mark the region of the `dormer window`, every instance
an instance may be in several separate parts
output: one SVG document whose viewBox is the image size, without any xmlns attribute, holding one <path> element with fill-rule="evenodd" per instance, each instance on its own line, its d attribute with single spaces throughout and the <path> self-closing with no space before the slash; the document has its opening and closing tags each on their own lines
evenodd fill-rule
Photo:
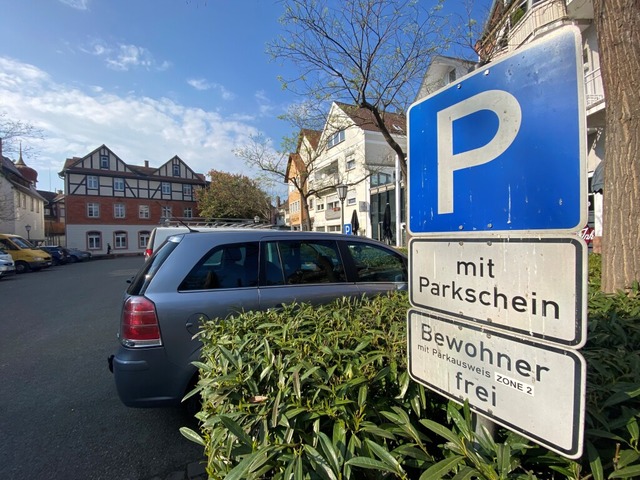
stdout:
<svg viewBox="0 0 640 480">
<path fill-rule="evenodd" d="M 328 140 L 327 144 L 328 148 L 331 148 L 336 145 L 344 141 L 345 139 L 345 132 L 346 131 L 342 130 L 332 135 Z"/>
<path fill-rule="evenodd" d="M 100 168 L 105 169 L 109 169 L 109 157 L 106 155 L 101 155 L 100 158 Z"/>
<path fill-rule="evenodd" d="M 453 69 L 449 71 L 448 76 L 448 83 L 451 83 L 455 82 L 456 78 L 456 71 L 454 67 Z"/>
</svg>

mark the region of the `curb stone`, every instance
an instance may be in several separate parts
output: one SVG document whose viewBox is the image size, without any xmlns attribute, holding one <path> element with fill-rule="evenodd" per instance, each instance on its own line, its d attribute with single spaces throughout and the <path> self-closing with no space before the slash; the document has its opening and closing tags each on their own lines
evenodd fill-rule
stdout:
<svg viewBox="0 0 640 480">
<path fill-rule="evenodd" d="M 147 480 L 208 480 L 208 478 L 203 460 L 197 462 L 193 462 L 186 465 L 185 469 L 178 471 L 174 471 L 162 476 L 157 475 L 146 479 Z"/>
</svg>

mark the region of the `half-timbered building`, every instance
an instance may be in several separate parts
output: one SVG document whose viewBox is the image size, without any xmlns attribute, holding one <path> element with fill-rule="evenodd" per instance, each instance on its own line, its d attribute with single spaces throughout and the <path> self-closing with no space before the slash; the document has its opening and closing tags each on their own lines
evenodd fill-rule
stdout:
<svg viewBox="0 0 640 480">
<path fill-rule="evenodd" d="M 143 166 L 127 164 L 106 146 L 102 146 L 83 157 L 68 158 L 60 175 L 64 179 L 66 196 L 66 232 L 67 246 L 85 249 L 95 253 L 139 253 L 143 252 L 152 229 L 166 219 L 189 219 L 198 216 L 196 197 L 196 191 L 206 185 L 205 176 L 195 172 L 177 155 L 157 168 L 151 167 L 146 159 Z"/>
</svg>

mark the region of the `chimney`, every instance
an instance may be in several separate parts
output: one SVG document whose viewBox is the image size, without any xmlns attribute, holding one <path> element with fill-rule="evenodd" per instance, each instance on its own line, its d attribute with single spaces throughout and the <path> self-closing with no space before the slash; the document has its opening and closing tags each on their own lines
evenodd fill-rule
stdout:
<svg viewBox="0 0 640 480">
<path fill-rule="evenodd" d="M 145 168 L 148 168 L 149 166 L 149 161 L 147 160 L 145 160 L 144 163 Z"/>
</svg>

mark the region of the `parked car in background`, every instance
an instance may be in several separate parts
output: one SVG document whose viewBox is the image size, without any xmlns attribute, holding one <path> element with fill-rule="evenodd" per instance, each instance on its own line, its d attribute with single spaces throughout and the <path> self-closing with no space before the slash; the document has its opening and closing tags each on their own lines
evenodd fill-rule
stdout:
<svg viewBox="0 0 640 480">
<path fill-rule="evenodd" d="M 169 237 L 144 264 L 130 284 L 124 297 L 119 335 L 120 346 L 109 362 L 120 398 L 126 406 L 141 407 L 177 405 L 195 383 L 198 371 L 192 362 L 199 360 L 201 343 L 193 338 L 202 320 L 222 318 L 243 311 L 276 308 L 292 302 L 323 304 L 344 296 L 372 295 L 408 287 L 407 257 L 387 245 L 362 237 L 316 232 L 298 232 L 250 229 L 218 229 L 202 232 L 183 233 Z"/>
<path fill-rule="evenodd" d="M 82 250 L 75 248 L 64 248 L 67 254 L 69 263 L 81 262 L 90 260 L 92 258 L 92 254 L 90 252 Z"/>
<path fill-rule="evenodd" d="M 10 254 L 2 248 L 0 248 L 0 279 L 1 279 L 9 275 L 14 274 L 16 270 L 15 268 L 15 264 Z"/>
<path fill-rule="evenodd" d="M 59 265 L 63 265 L 68 263 L 69 259 L 68 255 L 64 248 L 59 246 L 42 245 L 38 247 L 38 248 L 46 252 L 50 255 L 52 259 L 52 263 L 54 266 Z"/>
<path fill-rule="evenodd" d="M 46 252 L 35 247 L 29 242 L 18 235 L 10 234 L 0 234 L 0 246 L 10 254 L 15 264 L 16 272 L 21 273 L 26 272 L 31 270 L 36 271 L 51 266 L 52 262 L 51 256 Z"/>
</svg>

